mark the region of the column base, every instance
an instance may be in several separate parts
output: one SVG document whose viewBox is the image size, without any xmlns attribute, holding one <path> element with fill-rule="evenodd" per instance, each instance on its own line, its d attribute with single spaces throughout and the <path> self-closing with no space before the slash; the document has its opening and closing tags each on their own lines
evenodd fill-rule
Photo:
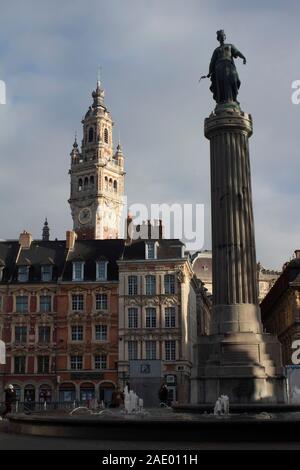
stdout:
<svg viewBox="0 0 300 470">
<path fill-rule="evenodd" d="M 232 333 L 221 335 L 211 335 L 200 339 L 195 351 L 198 364 L 194 371 L 195 389 L 193 394 L 194 400 L 199 403 L 214 403 L 221 394 L 228 395 L 231 403 L 254 403 L 261 402 L 282 403 L 286 402 L 286 390 L 284 369 L 281 364 L 281 345 L 274 335 L 249 333 L 243 333 Z"/>
</svg>

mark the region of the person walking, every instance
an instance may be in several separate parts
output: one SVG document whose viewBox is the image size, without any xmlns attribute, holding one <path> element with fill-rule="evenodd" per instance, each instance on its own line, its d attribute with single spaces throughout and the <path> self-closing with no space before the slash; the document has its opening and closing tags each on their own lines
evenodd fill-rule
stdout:
<svg viewBox="0 0 300 470">
<path fill-rule="evenodd" d="M 165 383 L 163 383 L 160 388 L 159 391 L 158 396 L 159 394 L 160 405 L 161 407 L 165 405 L 167 406 L 168 398 L 168 389 Z"/>
<path fill-rule="evenodd" d="M 12 412 L 12 404 L 15 400 L 16 398 L 16 393 L 12 384 L 9 384 L 7 388 L 5 390 L 5 409 L 2 415 L 3 418 L 5 418 L 7 414 Z"/>
</svg>

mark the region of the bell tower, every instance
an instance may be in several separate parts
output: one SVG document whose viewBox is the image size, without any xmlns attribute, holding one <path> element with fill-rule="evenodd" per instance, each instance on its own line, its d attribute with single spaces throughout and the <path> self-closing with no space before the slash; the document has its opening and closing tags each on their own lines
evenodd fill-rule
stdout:
<svg viewBox="0 0 300 470">
<path fill-rule="evenodd" d="M 71 179 L 71 187 L 69 203 L 73 220 L 73 228 L 79 239 L 97 239 L 118 238 L 120 234 L 120 223 L 123 205 L 124 185 L 124 158 L 120 142 L 114 153 L 113 146 L 113 122 L 110 114 L 104 103 L 104 91 L 98 79 L 96 89 L 92 94 L 93 102 L 82 121 L 83 129 L 83 137 L 80 150 L 76 136 L 71 153 L 71 167 L 69 172 Z"/>
</svg>

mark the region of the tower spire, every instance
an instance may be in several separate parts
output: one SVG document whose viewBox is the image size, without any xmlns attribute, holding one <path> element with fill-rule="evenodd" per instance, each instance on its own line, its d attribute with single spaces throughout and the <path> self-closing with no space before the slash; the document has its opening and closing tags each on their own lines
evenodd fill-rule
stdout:
<svg viewBox="0 0 300 470">
<path fill-rule="evenodd" d="M 49 241 L 50 237 L 50 230 L 48 224 L 47 218 L 45 218 L 45 220 L 42 232 L 42 240 L 45 241 Z"/>
</svg>

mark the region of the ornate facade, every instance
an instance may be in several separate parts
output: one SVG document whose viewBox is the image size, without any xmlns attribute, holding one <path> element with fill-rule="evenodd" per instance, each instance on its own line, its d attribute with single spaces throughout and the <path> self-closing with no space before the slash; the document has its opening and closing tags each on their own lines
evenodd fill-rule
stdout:
<svg viewBox="0 0 300 470">
<path fill-rule="evenodd" d="M 284 365 L 291 365 L 293 351 L 292 344 L 294 340 L 300 340 L 300 250 L 295 250 L 295 258 L 284 265 L 282 273 L 261 303 L 262 322 L 267 332 L 277 335 L 282 347 L 282 356 Z"/>
<path fill-rule="evenodd" d="M 188 402 L 190 398 L 190 386 L 193 357 L 193 346 L 197 340 L 198 329 L 201 324 L 201 315 L 196 306 L 200 304 L 198 296 L 205 300 L 205 306 L 201 305 L 201 313 L 208 316 L 210 308 L 209 302 L 201 288 L 199 281 L 194 276 L 189 258 L 184 256 L 182 243 L 178 240 L 148 240 L 136 241 L 125 248 L 123 259 L 118 262 L 119 270 L 119 378 L 121 385 L 127 382 L 144 398 L 146 406 L 158 405 L 158 390 L 163 381 L 167 383 L 170 401 Z"/>
</svg>

